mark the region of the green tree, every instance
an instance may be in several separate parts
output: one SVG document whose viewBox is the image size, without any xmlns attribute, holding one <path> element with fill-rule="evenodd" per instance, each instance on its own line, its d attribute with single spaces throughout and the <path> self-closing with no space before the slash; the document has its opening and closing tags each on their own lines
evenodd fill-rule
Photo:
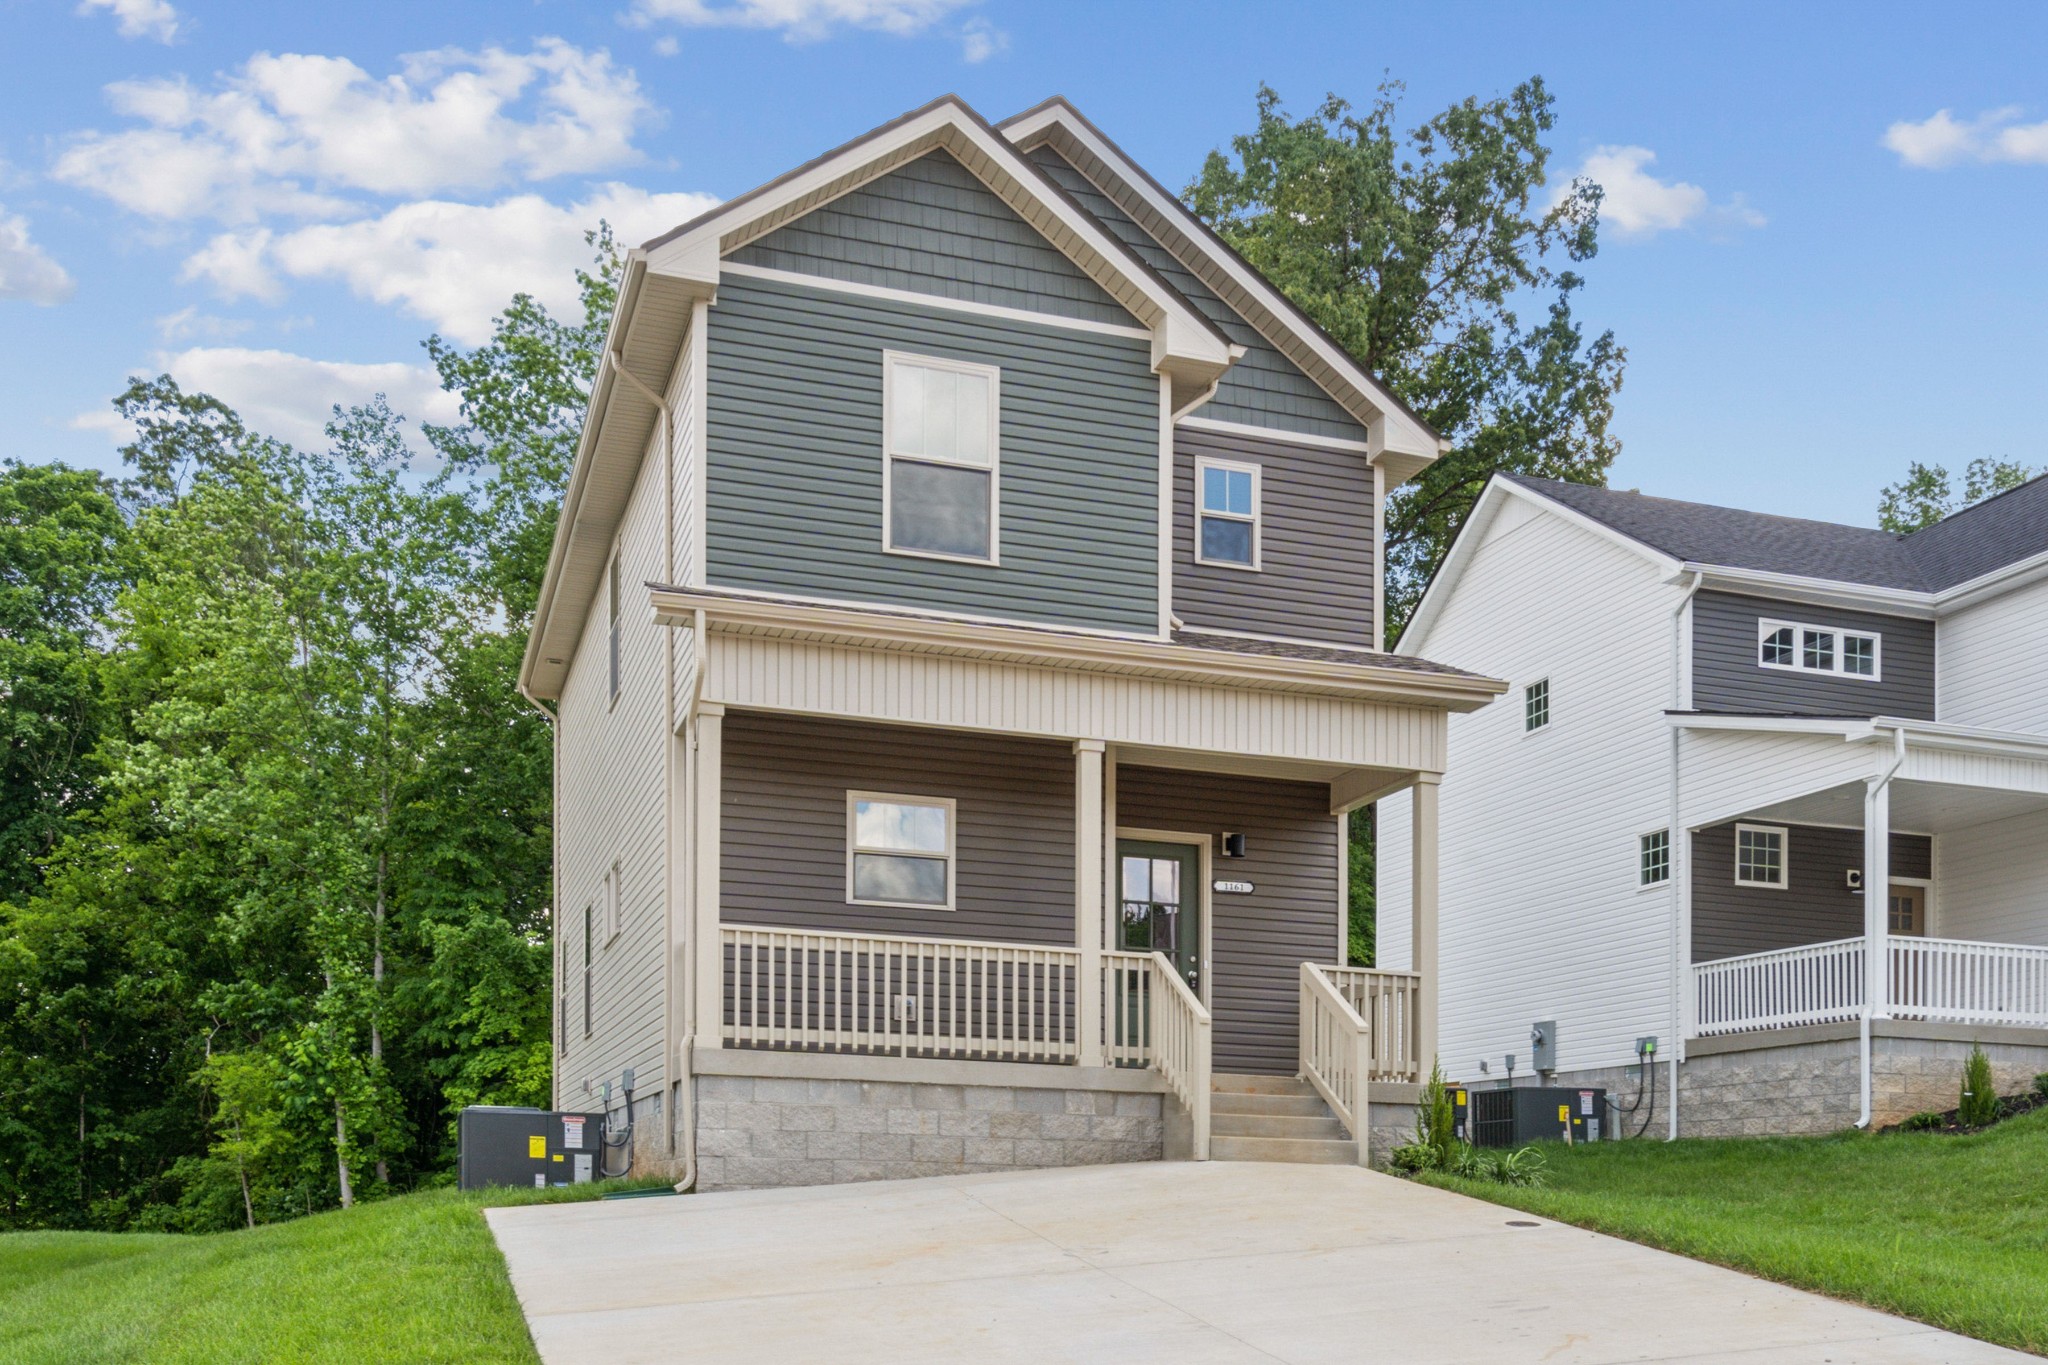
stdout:
<svg viewBox="0 0 2048 1365">
<path fill-rule="evenodd" d="M 1387 80 L 1362 115 L 1333 94 L 1305 118 L 1289 117 L 1274 90 L 1260 88 L 1255 129 L 1209 157 L 1186 194 L 1195 211 L 1445 438 L 1453 448 L 1390 499 L 1386 521 L 1388 639 L 1398 631 L 1489 475 L 1501 469 L 1600 484 L 1620 448 L 1609 427 L 1626 356 L 1609 331 L 1587 342 L 1570 306 L 1584 279 L 1573 268 L 1596 254 L 1599 188 L 1583 181 L 1546 196 L 1554 100 L 1539 77 L 1491 100 L 1466 99 L 1403 134 L 1397 124 L 1401 84 Z"/>
<path fill-rule="evenodd" d="M 1878 524 L 1886 530 L 1905 535 L 1926 528 L 1965 508 L 2024 483 L 2042 472 L 2014 461 L 1979 456 L 1967 465 L 1959 495 L 1945 466 L 1911 462 L 1906 478 L 1881 490 Z"/>
</svg>

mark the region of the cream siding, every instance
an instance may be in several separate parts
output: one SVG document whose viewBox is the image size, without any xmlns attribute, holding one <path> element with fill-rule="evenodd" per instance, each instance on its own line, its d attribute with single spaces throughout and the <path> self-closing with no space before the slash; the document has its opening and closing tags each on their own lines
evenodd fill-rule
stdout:
<svg viewBox="0 0 2048 1365">
<path fill-rule="evenodd" d="M 1449 761 L 1441 788 L 1440 1055 L 1450 1076 L 1473 1081 L 1484 1058 L 1498 1079 L 1505 1053 L 1526 1070 L 1532 1021 L 1558 1021 L 1560 1070 L 1626 1064 L 1637 1035 L 1672 1033 L 1673 890 L 1637 886 L 1637 838 L 1667 823 L 1670 738 L 1664 715 L 1673 687 L 1673 612 L 1681 598 L 1644 559 L 1549 514 L 1514 511 L 1484 530 L 1451 599 L 1423 640 L 1404 640 L 1405 649 L 1511 682 L 1510 692 L 1490 708 L 1450 718 Z M 1378 947 L 1381 966 L 1409 964 L 1410 794 L 1378 803 Z M 1550 680 L 1551 724 L 1525 734 L 1522 687 L 1542 677 Z"/>
<path fill-rule="evenodd" d="M 1980 727 L 2048 733 L 2048 688 L 2042 685 L 2043 640 L 2048 640 L 2048 582 L 2040 582 L 1960 611 L 1937 622 L 1937 716 L 1943 722 Z"/>
<path fill-rule="evenodd" d="M 1935 838 L 1934 932 L 1942 937 L 1970 940 L 2048 945 L 2048 810 L 1952 831 Z"/>
</svg>

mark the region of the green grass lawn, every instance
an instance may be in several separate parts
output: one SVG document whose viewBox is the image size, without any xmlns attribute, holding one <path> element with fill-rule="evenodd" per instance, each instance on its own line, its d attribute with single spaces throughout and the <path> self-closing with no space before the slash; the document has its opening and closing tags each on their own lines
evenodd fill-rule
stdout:
<svg viewBox="0 0 2048 1365">
<path fill-rule="evenodd" d="M 1548 1179 L 1545 1188 L 1519 1189 L 1431 1175 L 1429 1182 L 1567 1222 L 1865 1304 L 1979 1338 L 2034 1352 L 2048 1353 L 2048 1108 L 1971 1135 L 1850 1133 L 1820 1138 L 1610 1142 L 1572 1147 L 1544 1145 Z"/>
<path fill-rule="evenodd" d="M 483 1196 L 433 1190 L 251 1230 L 203 1236 L 50 1232 L 0 1235 L 0 1359 L 9 1362 L 265 1362 L 278 1361 L 533 1362 L 536 1358 L 500 1255 L 481 1214 L 486 1206 L 594 1196 L 600 1186 L 561 1191 L 502 1191 Z"/>
</svg>

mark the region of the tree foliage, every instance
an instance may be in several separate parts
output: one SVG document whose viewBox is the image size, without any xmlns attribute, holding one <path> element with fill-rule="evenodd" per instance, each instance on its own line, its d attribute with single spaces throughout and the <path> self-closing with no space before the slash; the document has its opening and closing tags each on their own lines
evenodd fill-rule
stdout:
<svg viewBox="0 0 2048 1365">
<path fill-rule="evenodd" d="M 1982 457 L 1971 460 L 1964 472 L 1961 488 L 1958 492 L 1946 467 L 1912 462 L 1906 478 L 1883 489 L 1880 494 L 1879 525 L 1886 530 L 1902 534 L 1918 531 L 1979 502 L 2020 485 L 2042 472 L 2014 461 Z"/>
<path fill-rule="evenodd" d="M 1599 188 L 1581 180 L 1547 196 L 1553 99 L 1539 77 L 1494 100 L 1464 100 L 1405 133 L 1398 127 L 1400 83 L 1387 80 L 1364 113 L 1332 94 L 1306 117 L 1290 118 L 1274 90 L 1260 89 L 1255 129 L 1210 156 L 1187 194 L 1194 210 L 1452 445 L 1451 449 L 1389 501 L 1386 520 L 1388 639 L 1397 632 L 1489 475 L 1503 469 L 1580 482 L 1602 483 L 1620 447 L 1609 427 L 1626 356 L 1609 331 L 1588 341 L 1572 312 L 1572 297 L 1585 283 L 1575 268 L 1596 255 Z"/>
<path fill-rule="evenodd" d="M 601 235 L 599 268 L 584 276 L 584 316 L 566 324 L 521 295 L 477 351 L 426 343 L 464 421 L 428 432 L 438 465 L 416 470 L 402 420 L 380 400 L 333 415 L 324 451 L 301 451 L 249 430 L 227 406 L 163 378 L 133 381 L 116 405 L 136 430 L 121 486 L 59 467 L 0 466 L 0 656 L 9 771 L 0 834 L 0 1224 L 211 1229 L 272 1220 L 447 1177 L 454 1115 L 467 1102 L 543 1103 L 548 1083 L 550 734 L 514 689 L 524 636 L 611 300 L 617 261 Z"/>
</svg>

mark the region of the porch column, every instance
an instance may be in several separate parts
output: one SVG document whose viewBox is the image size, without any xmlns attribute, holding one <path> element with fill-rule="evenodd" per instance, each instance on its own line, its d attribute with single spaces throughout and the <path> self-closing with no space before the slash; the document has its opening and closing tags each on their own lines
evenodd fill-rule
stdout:
<svg viewBox="0 0 2048 1365">
<path fill-rule="evenodd" d="M 1436 1058 L 1438 1030 L 1439 792 L 1441 773 L 1418 772 L 1413 790 L 1411 841 L 1411 969 L 1417 976 L 1417 1052 L 1422 1080 L 1426 1078 Z"/>
<path fill-rule="evenodd" d="M 1076 913 L 1075 932 L 1079 958 L 1076 998 L 1078 1061 L 1081 1066 L 1098 1067 L 1104 1064 L 1102 1029 L 1102 953 L 1105 880 L 1104 759 L 1106 744 L 1098 740 L 1075 741 L 1075 827 L 1074 840 Z"/>
<path fill-rule="evenodd" d="M 1888 902 L 1889 782 L 1881 778 L 1867 779 L 1864 807 L 1864 878 L 1866 961 L 1866 1012 L 1869 1018 L 1888 1018 L 1890 1001 Z"/>
<path fill-rule="evenodd" d="M 696 708 L 694 779 L 690 802 L 693 831 L 692 903 L 695 976 L 694 1022 L 695 1046 L 700 1052 L 722 1047 L 724 963 L 722 947 L 720 893 L 722 796 L 722 725 L 724 706 L 702 701 Z"/>
</svg>

